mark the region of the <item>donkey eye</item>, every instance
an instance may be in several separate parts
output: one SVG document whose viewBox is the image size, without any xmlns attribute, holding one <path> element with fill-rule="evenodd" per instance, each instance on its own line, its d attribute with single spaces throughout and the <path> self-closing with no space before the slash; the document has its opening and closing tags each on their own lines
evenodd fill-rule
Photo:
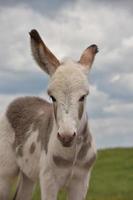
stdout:
<svg viewBox="0 0 133 200">
<path fill-rule="evenodd" d="M 82 102 L 85 100 L 86 95 L 84 95 L 80 97 L 79 101 Z"/>
<path fill-rule="evenodd" d="M 56 101 L 55 97 L 51 96 L 50 96 L 53 102 L 57 102 Z"/>
</svg>

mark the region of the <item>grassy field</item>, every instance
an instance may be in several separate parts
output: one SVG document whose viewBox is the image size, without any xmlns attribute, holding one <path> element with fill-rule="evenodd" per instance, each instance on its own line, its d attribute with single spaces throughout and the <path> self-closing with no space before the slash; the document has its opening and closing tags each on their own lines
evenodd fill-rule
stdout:
<svg viewBox="0 0 133 200">
<path fill-rule="evenodd" d="M 133 200 L 133 148 L 115 148 L 117 149 L 112 149 L 100 150 L 98 153 L 98 157 L 95 166 L 93 170 L 90 184 L 90 188 L 88 192 L 86 200 Z M 39 187 L 37 186 L 33 196 L 33 200 L 40 200 L 40 196 Z M 60 192 L 59 195 L 58 200 L 64 200 L 66 199 L 65 194 L 64 192 Z"/>
</svg>

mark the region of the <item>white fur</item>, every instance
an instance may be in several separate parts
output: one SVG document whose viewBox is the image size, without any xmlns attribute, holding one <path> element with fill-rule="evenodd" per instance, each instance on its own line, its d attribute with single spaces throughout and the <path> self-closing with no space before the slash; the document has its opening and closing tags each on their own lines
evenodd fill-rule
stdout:
<svg viewBox="0 0 133 200">
<path fill-rule="evenodd" d="M 12 146 L 12 145 L 14 141 L 14 132 L 9 123 L 5 115 L 1 115 L 0 122 L 0 199 L 2 200 L 6 200 L 8 199 L 9 191 L 11 190 L 9 190 L 11 183 L 11 182 L 15 175 L 16 176 L 18 171 L 18 167 L 16 162 L 16 158 L 13 151 Z"/>
<path fill-rule="evenodd" d="M 18 157 L 17 162 L 20 168 L 25 174 L 25 175 L 33 181 L 36 181 L 39 175 L 39 169 L 38 164 L 40 161 L 41 146 L 40 142 L 38 143 L 37 144 L 38 130 L 34 131 L 32 131 L 32 133 L 27 140 L 24 145 L 23 150 L 23 157 Z M 30 148 L 32 144 L 33 142 L 35 145 L 35 150 L 33 154 L 30 153 Z"/>
<path fill-rule="evenodd" d="M 63 132 L 71 135 L 73 132 L 77 132 L 81 125 L 78 119 L 78 113 L 77 115 L 79 103 L 78 101 L 81 96 L 88 93 L 89 89 L 88 82 L 85 72 L 84 68 L 79 64 L 76 63 L 72 61 L 68 61 L 58 68 L 52 77 L 49 85 L 48 90 L 57 100 L 57 119 L 58 123 L 59 133 Z"/>
</svg>

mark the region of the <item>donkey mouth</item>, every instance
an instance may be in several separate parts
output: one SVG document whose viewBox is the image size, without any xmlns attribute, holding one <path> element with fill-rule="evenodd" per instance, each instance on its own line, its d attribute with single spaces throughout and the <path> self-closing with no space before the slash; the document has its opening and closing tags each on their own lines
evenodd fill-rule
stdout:
<svg viewBox="0 0 133 200">
<path fill-rule="evenodd" d="M 58 131 L 57 137 L 64 148 L 65 147 L 71 147 L 73 145 L 74 139 L 76 135 L 76 134 L 75 132 L 72 136 L 70 135 L 64 134 L 60 134 Z"/>
<path fill-rule="evenodd" d="M 73 142 L 61 142 L 62 146 L 65 147 L 71 147 L 73 144 Z"/>
</svg>

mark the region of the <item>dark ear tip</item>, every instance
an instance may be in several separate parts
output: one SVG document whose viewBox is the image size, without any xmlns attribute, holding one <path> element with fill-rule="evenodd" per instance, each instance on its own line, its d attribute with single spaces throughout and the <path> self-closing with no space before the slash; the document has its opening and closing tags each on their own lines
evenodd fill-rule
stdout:
<svg viewBox="0 0 133 200">
<path fill-rule="evenodd" d="M 38 31 L 36 29 L 32 29 L 29 33 L 31 37 L 35 37 L 33 36 L 38 35 Z"/>
<path fill-rule="evenodd" d="M 98 46 L 95 44 L 93 44 L 91 45 L 87 48 L 92 49 L 93 53 L 95 53 L 95 54 L 99 52 Z"/>
<path fill-rule="evenodd" d="M 33 39 L 37 42 L 41 42 L 41 38 L 37 30 L 36 29 L 32 29 L 29 33 L 30 37 Z"/>
</svg>

